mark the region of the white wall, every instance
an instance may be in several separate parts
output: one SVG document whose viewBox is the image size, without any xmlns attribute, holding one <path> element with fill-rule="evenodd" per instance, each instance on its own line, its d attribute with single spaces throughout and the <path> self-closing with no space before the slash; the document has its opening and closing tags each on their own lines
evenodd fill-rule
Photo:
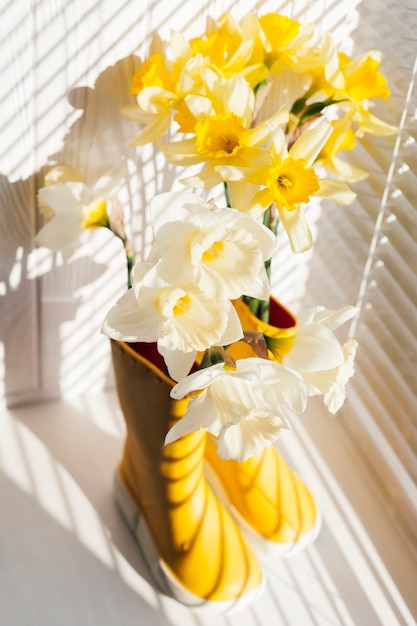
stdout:
<svg viewBox="0 0 417 626">
<path fill-rule="evenodd" d="M 95 232 L 91 245 L 85 246 L 71 264 L 63 265 L 59 256 L 41 249 L 33 250 L 32 238 L 42 222 L 36 210 L 36 194 L 42 169 L 53 161 L 65 162 L 78 168 L 92 181 L 110 165 L 124 157 L 133 175 L 123 189 L 124 208 L 129 216 L 137 257 L 141 258 L 149 237 L 146 228 L 145 209 L 151 197 L 158 192 L 180 188 L 177 174 L 151 146 L 135 151 L 127 145 L 136 128 L 119 114 L 120 105 L 129 102 L 130 79 L 136 63 L 134 54 L 146 55 L 151 33 L 155 28 L 165 38 L 172 27 L 193 36 L 203 31 L 207 14 L 217 17 L 230 8 L 237 18 L 253 8 L 261 14 L 276 9 L 301 21 L 317 20 L 319 33 L 330 28 L 347 51 L 351 44 L 349 33 L 356 23 L 355 3 L 350 1 L 287 2 L 219 1 L 195 2 L 180 0 L 138 2 L 134 0 L 18 0 L 12 3 L 0 0 L 0 12 L 2 81 L 0 95 L 2 138 L 0 149 L 0 395 L 9 405 L 64 394 L 74 394 L 102 388 L 111 376 L 108 343 L 99 331 L 105 312 L 123 290 L 125 277 L 123 253 L 117 243 L 104 233 Z M 291 305 L 302 292 L 305 269 L 301 267 L 300 280 L 292 281 L 278 295 Z M 284 242 L 282 255 L 289 256 Z M 275 272 L 277 281 L 284 268 Z"/>
</svg>

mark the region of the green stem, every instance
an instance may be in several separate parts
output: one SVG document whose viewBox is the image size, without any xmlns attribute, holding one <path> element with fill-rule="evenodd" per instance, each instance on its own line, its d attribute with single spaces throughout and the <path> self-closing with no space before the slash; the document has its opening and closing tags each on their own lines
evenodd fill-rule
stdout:
<svg viewBox="0 0 417 626">
<path fill-rule="evenodd" d="M 225 197 L 228 209 L 229 208 L 231 208 L 230 195 L 229 187 L 228 186 L 227 182 L 224 182 L 224 189 Z"/>
<path fill-rule="evenodd" d="M 277 235 L 278 225 L 279 223 L 277 211 L 274 205 L 270 205 L 264 214 L 263 222 L 266 227 L 273 232 L 275 236 Z M 259 306 L 259 310 L 258 317 L 264 322 L 269 323 L 269 300 L 267 301 L 260 301 Z M 272 257 L 265 262 L 265 267 L 269 282 L 271 282 L 271 267 Z"/>
<path fill-rule="evenodd" d="M 132 286 L 131 277 L 131 273 L 133 268 L 134 262 L 134 258 L 133 254 L 130 250 L 126 250 L 126 254 L 127 272 L 127 282 L 128 288 L 129 290 Z"/>
<path fill-rule="evenodd" d="M 219 346 L 215 347 L 211 347 L 206 349 L 203 356 L 202 360 L 198 369 L 203 369 L 211 366 L 218 363 L 225 362 L 228 360 L 228 356 L 223 348 Z"/>
<path fill-rule="evenodd" d="M 244 295 L 243 300 L 257 318 L 266 323 L 269 323 L 269 300 L 260 300 Z M 279 222 L 276 209 L 274 205 L 271 205 L 265 212 L 263 221 L 264 225 L 275 234 L 276 236 Z M 270 283 L 271 269 L 271 263 L 272 259 L 268 259 L 265 263 L 265 268 Z"/>
<path fill-rule="evenodd" d="M 265 212 L 263 219 L 263 223 L 268 229 L 272 231 L 275 236 L 277 235 L 278 225 L 279 223 L 277 211 L 275 205 L 270 205 Z M 271 259 L 268 259 L 265 263 L 266 268 L 269 279 L 270 277 L 270 273 Z"/>
<path fill-rule="evenodd" d="M 248 296 L 243 296 L 242 299 L 256 317 L 264 322 L 268 323 L 269 319 L 269 300 L 264 301 Z M 279 223 L 277 211 L 275 205 L 271 205 L 264 213 L 263 224 L 276 235 Z M 224 182 L 224 189 L 226 201 L 229 208 L 231 207 L 230 198 L 230 191 L 227 182 Z M 271 268 L 271 259 L 268 259 L 265 263 L 265 267 L 269 282 L 270 282 Z"/>
</svg>

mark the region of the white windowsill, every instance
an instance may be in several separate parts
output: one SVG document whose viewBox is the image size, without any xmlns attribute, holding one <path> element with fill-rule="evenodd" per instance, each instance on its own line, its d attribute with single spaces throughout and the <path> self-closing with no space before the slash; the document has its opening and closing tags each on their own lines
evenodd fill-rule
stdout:
<svg viewBox="0 0 417 626">
<path fill-rule="evenodd" d="M 149 583 L 139 552 L 112 499 L 112 477 L 121 453 L 124 429 L 116 397 L 110 392 L 63 401 L 43 403 L 4 411 L 0 416 L 0 473 L 1 495 L 0 518 L 0 624 L 6 626 L 99 626 L 145 624 L 260 626 L 413 625 L 417 614 L 415 583 L 417 576 L 417 561 L 387 514 L 367 474 L 338 421 L 328 417 L 318 402 L 293 433 L 287 433 L 280 444 L 285 454 L 315 493 L 323 514 L 323 529 L 315 545 L 290 559 L 270 561 L 264 565 L 267 576 L 267 590 L 250 608 L 224 618 L 198 617 L 180 605 L 156 592 Z"/>
</svg>

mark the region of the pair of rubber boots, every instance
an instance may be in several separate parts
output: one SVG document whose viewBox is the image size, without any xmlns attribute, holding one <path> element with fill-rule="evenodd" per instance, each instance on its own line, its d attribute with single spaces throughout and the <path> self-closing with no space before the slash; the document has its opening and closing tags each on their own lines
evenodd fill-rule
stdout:
<svg viewBox="0 0 417 626">
<path fill-rule="evenodd" d="M 187 400 L 174 401 L 168 396 L 174 382 L 162 372 L 160 358 L 152 344 L 138 344 L 134 348 L 124 343 L 112 341 L 112 357 L 120 404 L 126 422 L 127 436 L 122 460 L 116 473 L 115 484 L 116 501 L 137 540 L 154 582 L 159 590 L 194 610 L 220 614 L 243 608 L 256 599 L 264 586 L 264 577 L 256 553 L 283 556 L 296 551 L 312 542 L 319 530 L 319 516 L 310 492 L 272 447 L 243 463 L 222 460 L 217 455 L 215 446 L 203 430 L 186 436 L 164 447 L 164 439 L 168 430 L 186 411 Z"/>
</svg>

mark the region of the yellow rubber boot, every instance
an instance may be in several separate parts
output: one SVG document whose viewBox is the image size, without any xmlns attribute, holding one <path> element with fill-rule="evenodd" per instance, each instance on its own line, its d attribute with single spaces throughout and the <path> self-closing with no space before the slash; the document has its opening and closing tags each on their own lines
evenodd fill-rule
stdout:
<svg viewBox="0 0 417 626">
<path fill-rule="evenodd" d="M 247 541 L 258 554 L 276 556 L 288 556 L 297 552 L 312 543 L 320 531 L 321 519 L 312 494 L 279 454 L 273 446 L 241 463 L 232 460 L 226 461 L 218 457 L 215 444 L 208 441 L 206 448 L 206 458 L 209 464 L 206 469 L 208 481 L 223 504 L 229 507 Z"/>
<path fill-rule="evenodd" d="M 127 433 L 124 454 L 115 478 L 115 494 L 117 502 L 136 537 L 154 580 L 161 591 L 193 609 L 214 613 L 222 613 L 242 608 L 257 597 L 263 585 L 263 576 L 256 557 L 247 545 L 230 514 L 218 501 L 205 480 L 203 468 L 206 436 L 203 431 L 186 436 L 164 447 L 164 439 L 168 429 L 185 413 L 186 401 L 173 401 L 168 395 L 174 383 L 153 364 L 158 355 L 146 359 L 125 343 L 112 341 L 112 356 L 120 404 L 126 421 Z M 144 350 L 152 350 L 152 344 L 140 344 Z"/>
<path fill-rule="evenodd" d="M 227 461 L 218 457 L 215 444 L 208 441 L 206 447 L 206 458 L 208 465 L 206 469 L 207 479 L 223 503 L 228 505 L 247 541 L 258 553 L 285 556 L 293 554 L 313 542 L 319 532 L 321 524 L 321 517 L 312 495 L 306 486 L 288 465 L 273 446 L 267 449 L 262 454 L 249 458 L 246 462 Z M 257 319 L 240 300 L 234 303 L 242 324 L 243 329 L 257 331 L 279 339 L 280 349 L 284 352 L 291 348 L 292 337 L 296 331 L 296 321 L 292 314 L 275 300 L 271 299 L 270 306 L 270 317 L 272 324 L 267 324 Z M 232 347 L 229 351 L 236 359 L 255 355 L 248 344 L 240 342 Z"/>
</svg>

